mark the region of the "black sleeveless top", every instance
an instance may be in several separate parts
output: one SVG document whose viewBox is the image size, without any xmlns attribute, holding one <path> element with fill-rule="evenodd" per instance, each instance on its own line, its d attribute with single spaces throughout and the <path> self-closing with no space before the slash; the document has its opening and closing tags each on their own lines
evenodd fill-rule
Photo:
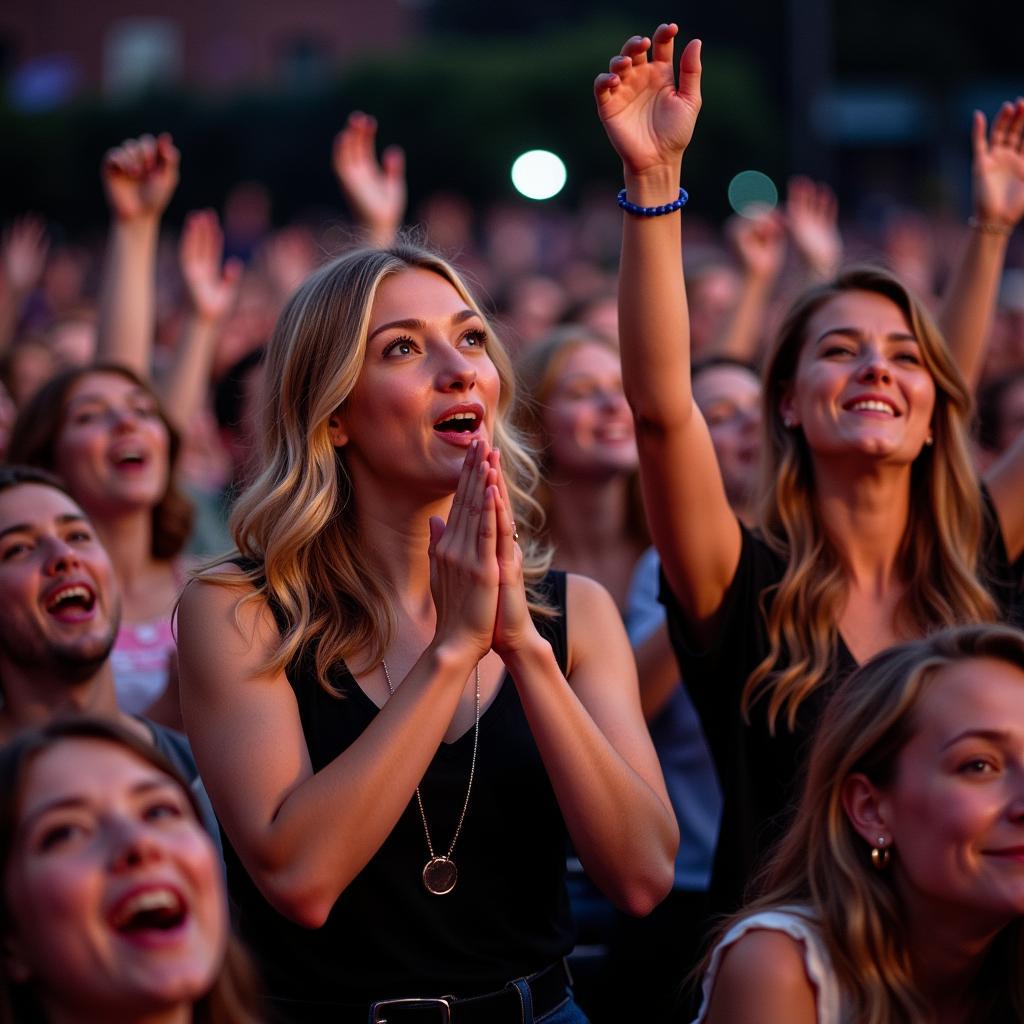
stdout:
<svg viewBox="0 0 1024 1024">
<path fill-rule="evenodd" d="M 415 795 L 379 851 L 339 897 L 323 927 L 308 931 L 277 913 L 260 894 L 224 837 L 229 890 L 239 932 L 254 954 L 275 1009 L 291 1020 L 341 1020 L 328 1004 L 367 1004 L 377 999 L 415 995 L 472 995 L 499 989 L 509 980 L 540 970 L 570 952 L 574 938 L 565 884 L 565 824 L 513 683 L 507 672 L 491 705 L 481 714 L 476 774 L 463 827 L 453 856 L 458 868 L 458 884 L 449 895 L 435 896 L 425 890 L 420 874 L 429 857 Z M 330 680 L 342 696 L 333 698 L 318 685 L 313 668 L 314 651 L 310 647 L 286 673 L 296 698 L 314 773 L 321 770 L 360 736 L 379 711 L 342 663 L 332 670 Z M 469 777 L 473 740 L 472 727 L 452 744 L 442 743 L 419 785 L 436 853 L 445 853 L 454 833 Z M 542 583 L 550 604 L 562 614 L 534 620 L 540 634 L 550 642 L 563 674 L 567 663 L 564 573 L 550 572 Z"/>
</svg>

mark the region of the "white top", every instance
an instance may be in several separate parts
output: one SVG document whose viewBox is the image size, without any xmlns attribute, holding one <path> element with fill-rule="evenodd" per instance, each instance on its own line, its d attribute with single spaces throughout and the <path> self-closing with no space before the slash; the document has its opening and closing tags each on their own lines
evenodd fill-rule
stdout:
<svg viewBox="0 0 1024 1024">
<path fill-rule="evenodd" d="M 698 1024 L 705 1020 L 712 991 L 722 959 L 728 949 L 748 932 L 757 929 L 784 932 L 802 945 L 806 972 L 816 991 L 817 1024 L 849 1024 L 852 1020 L 848 1007 L 844 1007 L 842 995 L 826 946 L 819 932 L 813 913 L 807 908 L 793 905 L 753 914 L 737 922 L 725 935 L 714 949 L 709 968 L 702 982 L 702 1002 L 699 1014 L 693 1024 Z"/>
</svg>

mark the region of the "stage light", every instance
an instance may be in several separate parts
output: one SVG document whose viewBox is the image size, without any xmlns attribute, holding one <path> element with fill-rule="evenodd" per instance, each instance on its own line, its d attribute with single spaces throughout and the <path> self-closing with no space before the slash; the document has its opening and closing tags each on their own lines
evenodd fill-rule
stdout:
<svg viewBox="0 0 1024 1024">
<path fill-rule="evenodd" d="M 746 170 L 735 175 L 728 187 L 728 201 L 734 212 L 744 216 L 751 216 L 761 211 L 774 209 L 778 203 L 779 196 L 777 187 L 769 177 L 761 172 L 753 170 Z"/>
<path fill-rule="evenodd" d="M 558 194 L 565 185 L 567 174 L 564 162 L 555 154 L 549 151 L 537 149 L 523 153 L 514 162 L 511 169 L 512 182 L 517 191 L 525 197 L 535 200 L 547 200 Z"/>
</svg>

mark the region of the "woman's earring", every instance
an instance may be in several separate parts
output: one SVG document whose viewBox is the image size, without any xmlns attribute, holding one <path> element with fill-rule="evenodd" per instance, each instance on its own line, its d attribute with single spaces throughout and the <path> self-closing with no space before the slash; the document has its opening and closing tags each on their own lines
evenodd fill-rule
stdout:
<svg viewBox="0 0 1024 1024">
<path fill-rule="evenodd" d="M 930 429 L 923 443 L 927 446 L 932 446 L 934 442 L 934 438 L 933 434 Z"/>
<path fill-rule="evenodd" d="M 891 850 L 887 845 L 887 840 L 884 835 L 878 837 L 877 844 L 871 849 L 871 861 L 874 868 L 880 872 L 886 870 L 891 858 Z"/>
<path fill-rule="evenodd" d="M 791 416 L 787 414 L 783 418 L 783 424 L 786 429 L 791 429 L 795 426 L 795 422 Z"/>
</svg>

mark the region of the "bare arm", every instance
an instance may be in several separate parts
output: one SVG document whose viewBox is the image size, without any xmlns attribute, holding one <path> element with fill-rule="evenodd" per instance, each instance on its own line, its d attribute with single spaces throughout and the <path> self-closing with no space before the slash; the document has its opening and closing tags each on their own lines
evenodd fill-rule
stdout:
<svg viewBox="0 0 1024 1024">
<path fill-rule="evenodd" d="M 360 737 L 321 771 L 313 773 L 293 692 L 284 674 L 259 670 L 278 639 L 273 615 L 264 603 L 237 604 L 245 589 L 200 582 L 187 586 L 179 608 L 180 681 L 184 719 L 202 775 L 217 814 L 250 875 L 272 905 L 303 926 L 320 927 L 341 892 L 382 845 L 403 812 L 448 728 L 473 667 L 490 647 L 497 599 L 494 493 L 473 454 L 466 461 L 448 525 L 432 522 L 432 589 L 437 615 L 435 638 Z"/>
<path fill-rule="evenodd" d="M 785 258 L 785 234 L 781 219 L 773 212 L 764 212 L 753 215 L 733 217 L 726 230 L 744 268 L 739 299 L 719 334 L 708 347 L 707 357 L 726 357 L 753 364 L 757 361 L 764 336 L 770 298 Z"/>
<path fill-rule="evenodd" d="M 166 408 L 179 430 L 186 430 L 199 412 L 206 397 L 212 363 L 221 325 L 236 301 L 242 272 L 242 263 L 235 259 L 228 260 L 222 267 L 223 237 L 216 213 L 212 210 L 193 211 L 186 220 L 179 244 L 179 262 L 189 298 L 189 314 L 171 366 L 161 388 Z"/>
<path fill-rule="evenodd" d="M 682 267 L 679 212 L 652 218 L 625 215 L 619 286 L 619 313 L 624 385 L 636 422 L 644 494 L 652 534 L 673 592 L 697 626 L 716 612 L 738 565 L 741 542 L 740 528 L 727 500 L 707 427 L 693 400 L 690 382 L 689 328 Z M 672 65 L 676 26 L 660 26 L 655 35 L 652 61 L 648 59 L 649 40 L 634 36 L 595 83 L 598 111 L 612 143 L 622 158 L 628 198 L 641 205 L 663 204 L 676 196 L 683 154 L 689 142 L 700 105 L 700 43 L 692 40 L 682 52 L 677 90 Z"/>
<path fill-rule="evenodd" d="M 751 930 L 726 951 L 721 962 L 705 1020 L 707 1024 L 774 1024 L 784 1021 L 788 1024 L 816 1024 L 818 1018 L 815 988 L 806 973 L 801 943 L 781 931 Z"/>
<path fill-rule="evenodd" d="M 984 479 L 994 504 L 1010 562 L 1015 562 L 1024 552 L 1024 433 L 1022 433 L 985 473 Z"/>
<path fill-rule="evenodd" d="M 1015 104 L 1005 102 L 994 120 L 987 139 L 984 114 L 975 111 L 972 134 L 974 217 L 959 264 L 944 299 L 940 323 L 950 349 L 969 387 L 973 390 L 981 376 L 985 344 L 990 332 L 996 297 L 1009 237 L 1024 213 L 1024 102 L 1019 98 Z"/>
<path fill-rule="evenodd" d="M 377 123 L 374 118 L 361 112 L 353 112 L 342 130 L 335 138 L 332 156 L 333 169 L 357 223 L 366 234 L 371 244 L 384 247 L 392 244 L 401 225 L 406 203 L 405 159 L 402 150 L 395 145 L 383 150 L 379 164 L 374 153 Z"/>
<path fill-rule="evenodd" d="M 45 226 L 42 220 L 32 215 L 27 215 L 18 219 L 5 231 L 0 250 L 0 264 L 3 274 L 0 284 L 0 353 L 4 352 L 13 340 L 18 317 L 24 302 L 41 277 L 45 265 L 48 248 Z"/>
<path fill-rule="evenodd" d="M 179 155 L 169 135 L 163 134 L 154 139 L 151 135 L 128 141 L 107 153 L 102 164 L 102 177 L 112 217 L 106 264 L 101 285 L 97 361 L 116 363 L 130 368 L 144 378 L 150 378 L 155 324 L 155 261 L 160 219 L 177 185 L 178 179 Z"/>
</svg>

